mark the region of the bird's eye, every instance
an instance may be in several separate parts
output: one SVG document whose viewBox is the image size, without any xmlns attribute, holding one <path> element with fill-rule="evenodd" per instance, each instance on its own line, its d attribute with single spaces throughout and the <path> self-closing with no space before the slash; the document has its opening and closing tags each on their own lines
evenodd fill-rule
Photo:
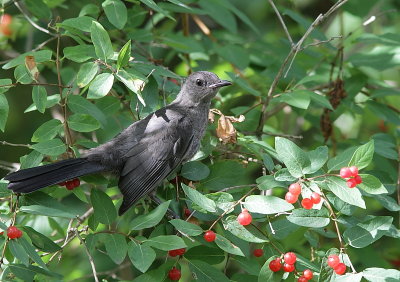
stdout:
<svg viewBox="0 0 400 282">
<path fill-rule="evenodd" d="M 199 86 L 203 86 L 203 80 L 199 79 L 196 80 L 196 85 Z"/>
</svg>

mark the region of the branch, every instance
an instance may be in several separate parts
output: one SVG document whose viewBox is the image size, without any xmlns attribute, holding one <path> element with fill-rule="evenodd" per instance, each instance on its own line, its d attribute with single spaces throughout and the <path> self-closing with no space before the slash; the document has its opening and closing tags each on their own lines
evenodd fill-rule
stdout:
<svg viewBox="0 0 400 282">
<path fill-rule="evenodd" d="M 286 26 L 284 21 L 274 3 L 273 0 L 269 0 L 270 4 L 274 10 L 285 32 L 292 47 L 294 44 L 294 43 Z"/>
<path fill-rule="evenodd" d="M 6 141 L 0 141 L 0 145 L 5 145 L 17 147 L 25 147 L 29 148 L 32 147 L 28 144 L 20 144 L 10 143 Z"/>
<path fill-rule="evenodd" d="M 72 88 L 72 86 L 65 86 L 60 84 L 52 83 L 34 83 L 22 84 L 18 82 L 16 83 L 1 85 L 0 86 L 1 87 L 12 87 L 20 85 L 29 86 L 54 86 L 64 88 Z"/>
<path fill-rule="evenodd" d="M 29 16 L 21 7 L 19 3 L 16 1 L 15 0 L 14 4 L 32 26 L 41 31 L 52 36 L 56 37 L 57 35 L 42 27 L 36 24 Z"/>
<path fill-rule="evenodd" d="M 301 46 L 305 40 L 314 29 L 331 14 L 348 1 L 349 0 L 340 0 L 332 6 L 324 15 L 322 14 L 319 15 L 310 26 L 300 40 L 294 45 L 292 47 L 284 61 L 278 71 L 270 87 L 268 92 L 267 97 L 264 102 L 262 108 L 262 112 L 260 117 L 258 126 L 256 131 L 259 136 L 262 132 L 262 129 L 267 118 L 267 109 L 271 99 L 272 95 L 276 88 L 291 58 L 292 59 L 286 72 L 285 76 L 286 76 L 297 53 L 301 50 Z"/>
<path fill-rule="evenodd" d="M 81 237 L 77 229 L 76 228 L 75 233 L 76 237 L 79 238 L 80 242 L 84 245 L 86 253 L 88 257 L 90 264 L 92 268 L 93 276 L 96 282 L 99 282 L 99 279 L 98 279 L 96 270 L 93 258 L 87 246 L 84 241 Z"/>
</svg>

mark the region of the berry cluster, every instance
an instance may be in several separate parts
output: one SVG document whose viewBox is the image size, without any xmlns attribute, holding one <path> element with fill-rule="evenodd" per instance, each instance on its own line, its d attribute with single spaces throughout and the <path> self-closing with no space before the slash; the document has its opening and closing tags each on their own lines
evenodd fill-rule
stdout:
<svg viewBox="0 0 400 282">
<path fill-rule="evenodd" d="M 175 281 L 179 280 L 181 277 L 181 271 L 175 267 L 174 267 L 169 271 L 168 276 L 170 280 Z"/>
<path fill-rule="evenodd" d="M 343 275 L 346 271 L 346 265 L 343 263 L 341 263 L 339 257 L 336 255 L 329 255 L 328 257 L 327 264 L 334 270 L 336 274 L 341 275 Z"/>
<path fill-rule="evenodd" d="M 285 196 L 285 200 L 289 203 L 293 204 L 294 203 L 298 200 L 298 198 L 301 193 L 301 187 L 299 183 L 292 183 L 289 187 L 289 191 L 287 192 Z M 310 198 L 304 198 L 301 202 L 302 207 L 306 209 L 310 209 L 312 208 L 314 204 L 319 204 L 321 200 L 321 197 L 319 193 L 313 192 Z"/>
<path fill-rule="evenodd" d="M 22 231 L 15 226 L 12 226 L 8 227 L 7 231 L 7 235 L 9 239 L 14 239 L 22 237 L 23 233 Z"/>
<path fill-rule="evenodd" d="M 353 188 L 357 185 L 361 183 L 362 183 L 362 179 L 359 175 L 358 173 L 358 169 L 356 166 L 353 166 L 349 167 L 344 167 L 340 169 L 340 175 L 343 179 L 347 179 L 346 182 L 346 183 L 349 188 Z"/>
<path fill-rule="evenodd" d="M 284 272 L 292 272 L 296 269 L 294 265 L 297 259 L 296 255 L 292 252 L 289 252 L 283 255 L 283 263 L 280 257 L 273 260 L 269 263 L 269 267 L 271 271 L 276 272 L 280 271 L 282 268 Z M 312 279 L 313 275 L 312 271 L 308 269 L 307 269 L 303 271 L 303 275 L 298 278 L 298 282 L 305 282 L 311 279 Z"/>
<path fill-rule="evenodd" d="M 75 188 L 80 186 L 80 180 L 77 178 L 73 179 L 68 181 L 62 182 L 57 185 L 61 186 L 65 186 L 68 190 L 73 190 Z"/>
<path fill-rule="evenodd" d="M 179 256 L 183 255 L 186 251 L 186 249 L 184 248 L 180 248 L 182 249 L 177 249 L 168 251 L 168 254 L 172 257 Z"/>
</svg>

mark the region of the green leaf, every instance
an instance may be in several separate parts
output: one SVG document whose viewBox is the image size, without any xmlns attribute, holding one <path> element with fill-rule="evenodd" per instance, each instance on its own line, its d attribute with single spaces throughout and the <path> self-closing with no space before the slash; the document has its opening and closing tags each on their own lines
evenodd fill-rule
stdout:
<svg viewBox="0 0 400 282">
<path fill-rule="evenodd" d="M 2 94 L 6 92 L 12 87 L 14 87 L 10 84 L 12 84 L 12 80 L 7 78 L 8 79 L 0 79 L 0 94 Z M 10 86 L 5 86 L 5 85 L 9 85 Z"/>
<path fill-rule="evenodd" d="M 372 138 L 369 142 L 357 148 L 348 164 L 349 168 L 351 166 L 357 166 L 359 170 L 368 166 L 372 160 L 374 152 L 374 141 Z"/>
<path fill-rule="evenodd" d="M 102 6 L 107 17 L 107 18 L 110 22 L 112 24 L 117 28 L 119 29 L 123 29 L 127 21 L 127 9 L 125 5 L 122 1 L 118 0 L 107 0 L 102 3 Z"/>
<path fill-rule="evenodd" d="M 46 108 L 47 96 L 47 92 L 44 86 L 34 86 L 32 92 L 32 100 L 36 107 L 39 112 L 44 113 Z"/>
<path fill-rule="evenodd" d="M 327 96 L 320 95 L 312 91 L 309 91 L 309 93 L 311 100 L 323 107 L 329 109 L 333 111 L 334 110 L 331 104 L 327 98 L 325 97 Z M 304 91 L 306 91 L 305 89 Z"/>
<path fill-rule="evenodd" d="M 39 127 L 36 130 L 33 134 L 31 140 L 33 142 L 38 142 L 50 140 L 52 139 L 59 133 L 63 126 L 60 120 L 56 119 L 51 120 L 44 123 Z"/>
<path fill-rule="evenodd" d="M 104 114 L 95 105 L 91 103 L 87 100 L 80 96 L 76 95 L 69 95 L 68 98 L 67 104 L 70 110 L 75 113 L 87 114 L 92 116 L 96 119 L 101 123 L 102 127 L 105 127 L 107 124 L 107 120 Z"/>
<path fill-rule="evenodd" d="M 160 13 L 174 21 L 176 20 L 168 14 L 168 12 L 159 7 L 153 0 L 141 0 L 139 1 L 143 3 L 152 9 Z"/>
<path fill-rule="evenodd" d="M 135 245 L 135 243 L 131 242 L 129 242 L 128 247 L 128 255 L 132 263 L 137 269 L 143 273 L 145 273 L 151 265 L 155 259 L 156 258 L 156 254 L 154 250 L 150 247 L 145 245 Z"/>
<path fill-rule="evenodd" d="M 51 139 L 53 140 L 48 140 L 40 142 L 36 144 L 32 145 L 32 148 L 41 153 L 45 155 L 56 156 L 60 155 L 66 151 L 66 147 L 64 143 L 59 139 Z"/>
<path fill-rule="evenodd" d="M 2 94 L 0 94 L 0 130 L 4 132 L 5 126 L 7 121 L 9 110 L 9 105 L 6 96 Z"/>
<path fill-rule="evenodd" d="M 218 264 L 225 260 L 225 251 L 224 253 L 221 249 L 214 247 L 216 246 L 210 247 L 204 245 L 200 245 L 191 248 L 187 250 L 187 251 L 184 255 L 186 259 L 191 260 L 199 260 L 206 261 L 211 264 Z M 212 245 L 211 243 L 208 245 Z"/>
<path fill-rule="evenodd" d="M 213 213 L 217 211 L 216 203 L 199 192 L 192 188 L 184 184 L 182 184 L 182 188 L 184 191 L 187 197 L 194 203 L 203 209 L 209 212 Z"/>
<path fill-rule="evenodd" d="M 38 232 L 32 228 L 27 226 L 24 226 L 23 228 L 30 238 L 33 244 L 36 247 L 41 250 L 47 252 L 53 253 L 57 251 L 61 250 L 61 247 L 55 243 L 50 239 L 44 235 Z"/>
<path fill-rule="evenodd" d="M 20 207 L 20 211 L 30 214 L 43 215 L 53 217 L 74 218 L 77 216 L 77 215 L 67 211 L 56 208 L 49 207 L 40 205 L 31 205 L 27 206 L 24 206 Z"/>
<path fill-rule="evenodd" d="M 298 179 L 292 176 L 287 168 L 283 168 L 279 170 L 274 174 L 274 178 L 278 181 L 287 181 L 292 182 L 297 180 Z"/>
<path fill-rule="evenodd" d="M 140 92 L 140 89 L 138 85 L 139 82 L 141 86 L 143 83 L 143 81 L 134 77 L 130 74 L 124 70 L 120 70 L 116 76 L 116 78 L 120 81 L 130 90 L 134 93 L 135 93 L 137 97 L 141 104 L 142 104 L 145 108 L 146 104 Z"/>
<path fill-rule="evenodd" d="M 256 183 L 258 184 L 258 188 L 262 190 L 266 190 L 278 187 L 286 188 L 286 185 L 283 183 L 275 180 L 273 175 L 265 175 L 256 179 Z"/>
<path fill-rule="evenodd" d="M 47 5 L 41 0 L 25 0 L 25 4 L 27 9 L 34 15 L 38 18 L 41 19 L 49 20 L 52 16 L 51 11 Z"/>
<path fill-rule="evenodd" d="M 386 232 L 390 229 L 393 219 L 391 216 L 377 216 L 372 219 L 368 221 L 360 223 L 355 226 L 349 228 L 344 231 L 343 235 L 344 239 L 353 247 L 358 248 L 363 248 L 371 244 L 379 239 L 386 234 Z"/>
<path fill-rule="evenodd" d="M 146 244 L 151 246 L 160 250 L 166 251 L 178 249 L 187 247 L 183 239 L 175 235 L 162 235 L 156 237 L 150 238 L 144 241 Z"/>
<path fill-rule="evenodd" d="M 84 16 L 80 16 L 76 18 L 69 18 L 63 21 L 60 25 L 63 27 L 65 26 L 80 30 L 84 32 L 90 32 L 91 26 L 93 21 L 95 21 L 92 17 Z"/>
<path fill-rule="evenodd" d="M 303 171 L 311 165 L 310 161 L 306 153 L 290 140 L 280 137 L 275 137 L 275 148 L 279 157 L 283 162 L 293 177 L 300 177 L 304 175 Z"/>
<path fill-rule="evenodd" d="M 75 62 L 80 63 L 84 62 L 90 59 L 96 58 L 95 48 L 91 45 L 76 45 L 78 46 L 67 47 L 63 49 L 64 56 L 68 59 Z"/>
<path fill-rule="evenodd" d="M 343 167 L 347 166 L 351 159 L 353 154 L 357 148 L 356 147 L 352 147 L 347 149 L 335 157 L 329 160 L 327 164 L 328 170 L 328 172 L 339 170 Z"/>
<path fill-rule="evenodd" d="M 400 271 L 398 270 L 393 269 L 373 268 L 367 268 L 362 272 L 363 276 L 367 281 L 376 282 L 392 282 L 399 281 L 400 279 Z"/>
<path fill-rule="evenodd" d="M 230 232 L 234 235 L 243 240 L 248 242 L 261 243 L 268 242 L 268 239 L 258 230 L 252 226 L 250 224 L 247 228 L 242 225 L 239 224 L 237 220 L 237 216 L 233 215 L 231 215 L 224 219 L 223 222 L 224 228 Z"/>
<path fill-rule="evenodd" d="M 199 235 L 203 233 L 203 229 L 197 225 L 188 222 L 180 219 L 174 219 L 169 221 L 176 229 L 189 236 L 195 236 Z"/>
<path fill-rule="evenodd" d="M 199 181 L 204 179 L 207 178 L 210 173 L 209 167 L 199 161 L 190 161 L 192 162 L 188 162 L 183 165 L 181 170 L 180 175 L 185 178 L 194 181 Z"/>
<path fill-rule="evenodd" d="M 126 256 L 128 248 L 125 237 L 124 235 L 115 233 L 109 234 L 110 233 L 105 233 L 102 235 L 106 237 L 104 242 L 107 253 L 115 264 L 121 264 L 124 260 Z"/>
<path fill-rule="evenodd" d="M 26 67 L 25 65 L 19 65 L 15 68 L 14 72 L 14 76 L 16 80 L 16 82 L 23 84 L 28 84 L 32 82 L 33 80 L 33 79 L 30 73 Z"/>
<path fill-rule="evenodd" d="M 293 210 L 291 215 L 287 216 L 287 220 L 293 223 L 301 226 L 315 228 L 319 228 L 327 226 L 330 222 L 329 213 L 327 209 L 326 208 L 322 208 L 319 210 L 314 209 L 308 210 L 301 208 L 302 209 L 297 209 Z"/>
<path fill-rule="evenodd" d="M 27 266 L 20 264 L 9 264 L 8 266 L 12 272 L 14 274 L 19 278 L 23 280 L 24 281 L 33 281 L 33 277 L 37 274 L 40 274 L 45 275 L 51 277 L 55 277 L 57 281 L 58 280 L 62 280 L 63 277 L 60 274 L 46 270 L 42 268 L 32 265 Z"/>
<path fill-rule="evenodd" d="M 38 265 L 47 270 L 47 266 L 46 265 L 42 260 L 41 258 L 37 253 L 34 247 L 23 237 L 19 238 L 19 243 L 21 244 L 25 251 L 33 261 L 37 263 Z"/>
<path fill-rule="evenodd" d="M 288 211 L 294 209 L 293 205 L 278 197 L 272 196 L 255 195 L 251 195 L 246 198 L 243 204 L 247 210 L 248 209 L 251 212 L 265 214 L 274 214 Z"/>
<path fill-rule="evenodd" d="M 191 271 L 195 276 L 196 277 L 196 281 L 201 282 L 214 282 L 212 281 L 219 282 L 229 282 L 230 280 L 219 270 L 218 270 L 209 264 L 203 261 L 197 260 L 188 260 L 189 267 Z"/>
<path fill-rule="evenodd" d="M 8 183 L 3 183 L 5 182 L 0 181 L 0 197 L 3 198 L 11 196 L 11 190 L 7 189 Z M 0 228 L 4 229 L 3 230 L 7 229 L 7 226 L 3 225 L 2 224 L 4 223 L 0 222 Z M 3 228 L 4 227 L 6 228 Z"/>
<path fill-rule="evenodd" d="M 348 188 L 348 187 L 345 180 L 339 177 L 333 176 L 327 176 L 324 181 L 320 182 L 320 181 L 317 182 L 319 185 L 327 187 L 332 192 L 343 201 L 352 205 L 360 207 L 364 209 L 366 208 L 365 203 L 361 195 L 360 191 L 356 188 Z"/>
<path fill-rule="evenodd" d="M 18 262 L 20 262 L 26 266 L 30 265 L 29 264 L 29 257 L 22 246 L 19 241 L 19 239 L 11 239 L 13 240 L 9 240 L 8 247 L 11 252 L 12 255 L 20 261 Z"/>
<path fill-rule="evenodd" d="M 261 267 L 258 262 L 255 258 L 241 257 L 236 256 L 232 256 L 231 259 L 238 263 L 241 269 L 252 275 L 258 276 L 259 272 L 260 274 Z"/>
<path fill-rule="evenodd" d="M 87 96 L 88 99 L 98 99 L 103 97 L 108 94 L 112 87 L 114 79 L 114 76 L 110 73 L 103 73 L 98 75 L 97 75 L 90 85 L 89 90 Z"/>
<path fill-rule="evenodd" d="M 130 225 L 130 229 L 135 230 L 141 230 L 143 229 L 152 227 L 156 225 L 161 221 L 168 209 L 169 205 L 171 201 L 170 200 L 161 204 L 156 208 L 151 211 L 150 213 L 138 216 L 131 221 Z"/>
<path fill-rule="evenodd" d="M 240 69 L 244 69 L 248 66 L 250 61 L 249 59 L 249 55 L 248 50 L 242 47 L 237 45 L 230 44 L 228 45 L 220 47 L 219 45 L 216 49 L 217 52 L 221 57 L 230 62 L 236 66 Z"/>
<path fill-rule="evenodd" d="M 270 223 L 272 224 L 267 226 L 268 231 L 270 232 L 275 239 L 280 240 L 284 239 L 295 231 L 300 228 L 300 226 L 289 221 L 285 218 L 281 218 L 283 219 L 274 220 L 274 221 Z M 272 230 L 271 228 L 272 225 Z"/>
<path fill-rule="evenodd" d="M 96 101 L 96 105 L 105 115 L 110 116 L 115 114 L 118 113 L 121 107 L 120 101 L 118 98 L 110 96 L 106 96 Z"/>
<path fill-rule="evenodd" d="M 382 205 L 383 206 L 390 211 L 394 211 L 395 212 L 400 211 L 400 206 L 392 197 L 385 195 L 377 195 L 373 197 L 379 201 Z"/>
<path fill-rule="evenodd" d="M 107 62 L 107 59 L 111 58 L 113 55 L 113 50 L 110 38 L 107 32 L 99 22 L 93 21 L 91 27 L 91 38 L 95 48 L 95 52 L 97 56 L 97 57 L 106 62 Z"/>
<path fill-rule="evenodd" d="M 282 280 L 283 272 L 281 271 L 277 272 L 273 272 L 269 267 L 269 263 L 273 260 L 277 258 L 276 256 L 273 256 L 266 261 L 262 267 L 258 277 L 258 282 L 270 281 L 271 282 L 278 282 Z"/>
<path fill-rule="evenodd" d="M 217 234 L 215 242 L 220 248 L 226 252 L 227 252 L 234 255 L 245 256 L 242 251 L 239 247 L 235 245 L 230 241 L 221 235 L 219 234 Z"/>
<path fill-rule="evenodd" d="M 129 40 L 121 49 L 118 55 L 117 64 L 117 70 L 128 65 L 130 57 L 131 57 L 131 40 Z"/>
<path fill-rule="evenodd" d="M 372 175 L 366 174 L 359 174 L 362 179 L 362 183 L 357 185 L 357 187 L 361 189 L 370 194 L 376 195 L 380 194 L 384 194 L 388 193 L 387 189 L 383 186 L 379 179 Z"/>
<path fill-rule="evenodd" d="M 82 64 L 78 72 L 76 82 L 78 86 L 78 87 L 82 88 L 89 84 L 93 79 L 97 73 L 99 69 L 99 65 L 95 62 L 87 62 L 89 63 Z"/>
<path fill-rule="evenodd" d="M 55 94 L 53 95 L 47 96 L 46 107 L 46 108 L 50 108 L 57 104 L 61 99 L 60 96 L 60 94 Z M 25 113 L 37 110 L 36 107 L 37 106 L 33 104 L 29 106 L 24 112 Z"/>
<path fill-rule="evenodd" d="M 316 172 L 320 169 L 321 169 L 328 159 L 328 147 L 326 146 L 321 146 L 316 149 L 312 151 L 310 151 L 306 153 L 311 162 L 310 166 L 306 168 L 304 173 L 309 174 L 311 174 Z"/>
<path fill-rule="evenodd" d="M 89 115 L 85 114 L 74 114 L 68 117 L 68 124 L 71 129 L 80 132 L 90 132 L 100 128 L 100 124 L 96 119 Z"/>
<path fill-rule="evenodd" d="M 25 68 L 25 57 L 28 56 L 34 56 L 36 64 L 41 63 L 48 61 L 50 61 L 52 56 L 52 51 L 50 50 L 41 50 L 39 51 L 30 51 L 26 53 L 24 53 L 13 59 L 7 63 L 1 68 L 5 69 L 9 69 L 15 67 L 19 65 L 23 65 Z"/>
<path fill-rule="evenodd" d="M 311 100 L 310 98 L 309 91 L 305 90 L 295 90 L 297 91 L 287 93 L 283 93 L 277 98 L 280 102 L 290 104 L 288 105 L 302 109 L 307 109 L 309 106 Z"/>
<path fill-rule="evenodd" d="M 94 209 L 94 214 L 97 221 L 104 224 L 112 224 L 115 220 L 117 217 L 117 212 L 113 203 L 111 199 L 106 193 L 101 190 L 97 189 L 92 189 L 90 197 L 92 205 Z"/>
</svg>

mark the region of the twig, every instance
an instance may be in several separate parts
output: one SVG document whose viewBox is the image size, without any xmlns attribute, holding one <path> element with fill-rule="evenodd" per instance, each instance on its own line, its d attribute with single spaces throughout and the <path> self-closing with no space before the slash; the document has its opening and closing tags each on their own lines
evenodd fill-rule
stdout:
<svg viewBox="0 0 400 282">
<path fill-rule="evenodd" d="M 284 21 L 274 3 L 273 0 L 269 0 L 270 4 L 271 5 L 279 20 L 286 34 L 291 45 L 292 47 L 294 44 L 294 43 L 292 39 Z"/>
<path fill-rule="evenodd" d="M 29 148 L 32 147 L 28 144 L 20 144 L 10 143 L 6 141 L 0 141 L 0 145 L 5 145 L 19 147 L 25 147 Z"/>
<path fill-rule="evenodd" d="M 249 184 L 245 185 L 240 185 L 223 188 L 222 190 L 219 190 L 219 192 L 225 192 L 231 190 L 240 188 L 253 187 L 257 187 L 257 184 Z"/>
<path fill-rule="evenodd" d="M 82 238 L 81 237 L 77 229 L 75 231 L 76 237 L 80 240 L 81 244 L 83 244 L 87 255 L 92 269 L 93 276 L 96 282 L 99 282 L 99 279 L 98 279 L 96 270 L 93 258 L 86 244 Z"/>
<path fill-rule="evenodd" d="M 35 48 L 31 51 L 36 51 L 41 49 L 49 43 L 54 40 L 58 38 L 56 37 L 52 37 L 48 39 L 41 43 Z"/>
<path fill-rule="evenodd" d="M 194 21 L 203 33 L 211 39 L 211 40 L 215 42 L 216 40 L 214 36 L 212 35 L 211 31 L 206 25 L 197 15 L 191 14 L 191 16 Z"/>
<path fill-rule="evenodd" d="M 221 220 L 226 214 L 230 212 L 231 208 L 232 209 L 239 204 L 240 204 L 240 202 L 255 190 L 258 188 L 254 187 L 238 200 L 231 206 L 224 211 L 212 224 L 209 228 L 210 231 L 220 219 Z"/>
<path fill-rule="evenodd" d="M 52 36 L 56 37 L 57 35 L 42 27 L 36 24 L 29 16 L 21 7 L 19 3 L 16 1 L 14 1 L 14 4 L 23 15 L 28 21 L 32 26 L 41 31 Z"/>
<path fill-rule="evenodd" d="M 334 40 L 335 39 L 341 39 L 344 37 L 340 35 L 341 36 L 332 36 L 330 39 L 326 40 L 319 41 L 312 43 L 306 45 L 299 50 L 300 51 L 302 51 L 307 48 L 313 46 L 317 46 L 319 45 L 328 43 Z"/>
<path fill-rule="evenodd" d="M 72 88 L 72 86 L 65 86 L 60 84 L 52 83 L 29 83 L 27 84 L 23 84 L 25 86 L 54 86 L 64 88 Z M 3 85 L 0 85 L 0 87 L 12 87 L 20 85 L 23 85 L 20 83 L 16 82 L 18 83 L 7 84 Z"/>
<path fill-rule="evenodd" d="M 324 15 L 322 14 L 319 15 L 310 26 L 300 40 L 294 45 L 292 47 L 284 61 L 281 65 L 270 87 L 266 98 L 263 104 L 261 114 L 258 125 L 256 131 L 260 135 L 261 135 L 264 124 L 267 118 L 267 109 L 273 94 L 286 68 L 291 58 L 292 60 L 290 64 L 285 74 L 287 74 L 296 55 L 299 52 L 304 41 L 308 36 L 316 27 L 318 25 L 337 9 L 349 0 L 340 0 L 334 4 Z"/>
</svg>

